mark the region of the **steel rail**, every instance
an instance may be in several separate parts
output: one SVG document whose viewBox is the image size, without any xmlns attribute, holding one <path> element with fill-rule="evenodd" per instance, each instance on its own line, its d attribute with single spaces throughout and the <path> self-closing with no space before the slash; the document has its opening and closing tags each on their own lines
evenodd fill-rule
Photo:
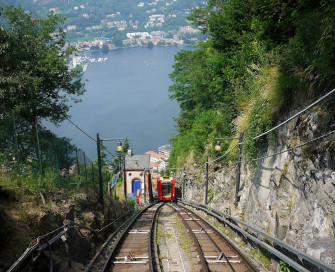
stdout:
<svg viewBox="0 0 335 272">
<path fill-rule="evenodd" d="M 229 260 L 222 250 L 218 245 L 212 238 L 206 230 L 204 227 L 203 230 L 207 236 L 210 240 L 223 256 L 227 262 L 227 263 L 233 272 L 235 272 L 235 270 L 232 266 Z M 202 219 L 201 217 L 190 210 L 185 208 L 186 210 L 191 212 L 192 214 L 201 219 Z M 199 222 L 195 221 L 194 221 L 197 226 L 201 229 L 202 227 Z M 220 235 L 221 237 L 223 236 L 221 235 Z M 226 240 L 225 238 L 224 240 Z"/>
<path fill-rule="evenodd" d="M 196 247 L 198 252 L 198 256 L 200 257 L 201 266 L 202 266 L 204 272 L 209 272 L 209 268 L 204 256 L 204 255 L 199 242 L 195 235 L 192 231 L 191 227 L 185 221 L 179 212 L 171 205 L 168 205 L 173 208 L 173 209 L 178 215 L 183 223 L 183 225 L 187 228 L 188 232 L 192 236 L 193 240 L 194 243 Z"/>
<path fill-rule="evenodd" d="M 95 255 L 87 266 L 84 272 L 89 272 L 93 265 L 94 265 L 101 254 L 102 252 L 111 240 L 120 232 L 122 228 L 130 222 L 136 215 L 135 213 L 130 219 L 126 221 L 122 224 L 121 225 L 117 230 L 112 233 L 100 248 L 98 252 Z"/>
<path fill-rule="evenodd" d="M 188 209 L 184 207 L 187 211 L 189 211 L 194 214 L 199 218 L 205 222 L 205 224 L 207 224 L 213 229 L 215 233 L 219 236 L 233 248 L 237 253 L 241 255 L 241 257 L 250 267 L 256 271 L 257 271 L 257 268 L 246 258 L 245 258 L 243 253 L 233 244 L 227 239 L 226 238 L 218 229 L 206 220 L 201 216 Z M 222 250 L 221 252 L 223 253 Z"/>
<path fill-rule="evenodd" d="M 306 254 L 306 253 L 300 251 L 275 237 L 272 236 L 261 230 L 242 221 L 228 214 L 224 213 L 220 211 L 203 204 L 192 202 L 194 201 L 186 201 L 184 202 L 189 202 L 195 205 L 198 205 L 203 207 L 208 210 L 211 210 L 220 216 L 228 218 L 238 223 L 258 234 L 273 241 L 273 243 L 278 245 L 283 248 L 284 248 L 294 254 L 298 257 L 307 261 L 325 271 L 330 272 L 334 272 L 335 268 L 335 267 L 332 267 L 328 264 L 324 263 L 324 262 Z"/>
<path fill-rule="evenodd" d="M 156 210 L 152 221 L 151 224 L 148 242 L 149 264 L 150 271 L 154 271 L 153 261 L 152 250 L 152 244 L 154 240 L 154 228 L 158 213 L 158 211 L 166 204 L 164 203 L 160 205 Z"/>
<path fill-rule="evenodd" d="M 276 249 L 268 244 L 260 240 L 256 237 L 249 233 L 245 231 L 236 225 L 224 218 L 222 212 L 218 211 L 213 212 L 206 208 L 204 208 L 205 205 L 188 201 L 179 201 L 182 203 L 204 211 L 209 214 L 228 225 L 232 228 L 239 232 L 246 237 L 258 244 L 289 265 L 299 271 L 308 272 L 309 270 L 304 267 Z M 319 260 L 305 254 L 275 238 L 231 216 L 227 215 L 227 217 L 237 222 L 242 224 L 249 229 L 253 230 L 257 233 L 270 239 L 275 243 L 283 247 L 300 258 L 304 259 L 314 265 L 325 271 L 330 272 L 334 272 L 334 268 L 332 268 L 328 265 Z"/>
<path fill-rule="evenodd" d="M 115 255 L 117 249 L 121 242 L 122 241 L 129 230 L 136 221 L 142 214 L 143 213 L 151 207 L 155 205 L 157 203 L 154 203 L 148 206 L 136 215 L 126 228 L 124 230 L 118 240 L 116 241 L 114 246 L 110 253 L 106 262 L 102 270 L 102 272 L 104 272 L 108 270 L 110 268 L 113 256 Z"/>
</svg>

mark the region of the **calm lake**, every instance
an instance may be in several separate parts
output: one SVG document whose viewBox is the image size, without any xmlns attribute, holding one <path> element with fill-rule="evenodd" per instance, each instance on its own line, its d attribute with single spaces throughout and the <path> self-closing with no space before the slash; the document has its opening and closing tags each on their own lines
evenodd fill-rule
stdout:
<svg viewBox="0 0 335 272">
<path fill-rule="evenodd" d="M 134 48 L 115 50 L 111 51 L 107 54 L 93 53 L 87 55 L 92 58 L 109 57 L 105 63 L 90 63 L 87 70 L 83 76 L 83 80 L 87 80 L 86 85 L 87 92 L 82 97 L 82 102 L 74 104 L 70 110 L 71 120 L 93 137 L 99 132 L 101 138 L 110 138 L 127 137 L 135 154 L 141 154 L 150 150 L 156 151 L 159 146 L 167 144 L 170 137 L 175 131 L 173 117 L 177 117 L 179 113 L 179 107 L 177 103 L 169 100 L 168 86 L 172 83 L 168 76 L 171 73 L 175 55 L 182 47 L 167 47 L 141 48 Z M 73 138 L 72 142 L 79 148 L 83 150 L 92 161 L 96 156 L 96 144 L 67 121 L 65 121 L 59 127 L 47 126 L 59 136 Z M 116 147 L 116 142 L 106 142 L 106 146 L 113 152 Z"/>
</svg>

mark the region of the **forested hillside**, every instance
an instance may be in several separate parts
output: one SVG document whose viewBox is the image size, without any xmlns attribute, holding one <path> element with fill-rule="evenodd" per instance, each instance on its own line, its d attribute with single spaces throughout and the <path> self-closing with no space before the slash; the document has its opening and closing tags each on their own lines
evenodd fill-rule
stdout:
<svg viewBox="0 0 335 272">
<path fill-rule="evenodd" d="M 67 41 L 90 40 L 99 37 L 104 37 L 108 38 L 121 37 L 125 40 L 127 32 L 156 31 L 177 31 L 179 27 L 185 25 L 185 20 L 191 9 L 203 4 L 203 0 L 176 0 L 172 1 L 162 0 L 110 0 L 112 1 L 102 0 L 93 1 L 67 0 L 8 0 L 5 5 L 10 5 L 21 6 L 26 12 L 30 12 L 39 16 L 45 16 L 51 11 L 60 14 L 67 18 L 62 23 L 62 27 L 67 29 Z M 161 23 L 148 25 L 151 15 L 163 15 L 165 19 Z"/>
<path fill-rule="evenodd" d="M 203 32 L 209 34 L 209 40 L 201 43 L 195 51 L 181 51 L 175 58 L 174 72 L 170 75 L 173 82 L 169 90 L 171 99 L 178 100 L 182 111 L 176 120 L 177 124 L 178 134 L 172 138 L 173 148 L 170 160 L 170 166 L 181 166 L 190 154 L 197 156 L 204 154 L 213 155 L 214 137 L 238 136 L 243 131 L 246 142 L 244 149 L 247 157 L 253 156 L 257 142 L 251 142 L 252 137 L 269 128 L 280 118 L 283 109 L 287 109 L 294 103 L 305 102 L 335 87 L 335 81 L 335 2 L 306 0 L 302 1 L 253 0 L 247 1 L 234 0 L 226 1 L 209 0 L 206 7 L 194 10 L 189 18 L 194 24 L 200 26 Z M 334 97 L 328 105 L 329 110 L 334 110 Z M 229 147 L 227 142 L 224 149 Z M 231 145 L 237 144 L 233 141 Z"/>
</svg>

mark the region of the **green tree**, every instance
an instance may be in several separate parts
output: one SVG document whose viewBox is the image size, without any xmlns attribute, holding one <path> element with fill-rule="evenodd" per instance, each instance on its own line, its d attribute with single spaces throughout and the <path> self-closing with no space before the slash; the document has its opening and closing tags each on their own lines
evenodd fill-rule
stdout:
<svg viewBox="0 0 335 272">
<path fill-rule="evenodd" d="M 114 37 L 113 39 L 113 43 L 114 43 L 116 47 L 123 47 L 123 39 L 124 39 L 123 35 L 118 32 Z"/>
<path fill-rule="evenodd" d="M 34 159 L 32 150 L 35 145 L 35 157 L 41 160 L 47 155 L 38 149 L 44 145 L 44 138 L 47 134 L 41 124 L 42 119 L 49 120 L 55 123 L 65 120 L 69 109 L 68 100 L 79 101 L 78 96 L 82 94 L 85 90 L 80 78 L 76 78 L 78 71 L 71 71 L 67 65 L 71 55 L 75 53 L 74 47 L 65 47 L 65 34 L 59 25 L 65 21 L 61 16 L 51 13 L 45 19 L 36 18 L 31 14 L 25 14 L 22 8 L 15 8 L 11 6 L 5 8 L 0 17 L 1 22 L 0 31 L 0 102 L 1 118 L 0 123 L 1 131 L 8 131 L 3 136 L 7 138 L 6 142 L 12 142 L 7 147 L 7 154 L 13 154 L 13 150 L 18 149 L 21 157 L 25 158 L 29 156 Z"/>
<path fill-rule="evenodd" d="M 198 26 L 208 38 L 206 42 L 201 42 L 194 51 L 181 51 L 175 57 L 174 70 L 170 76 L 173 82 L 169 89 L 171 99 L 175 99 L 180 104 L 181 112 L 177 119 L 178 134 L 172 138 L 173 148 L 170 158 L 170 164 L 178 164 L 193 151 L 197 154 L 203 154 L 208 143 L 207 139 L 214 140 L 215 135 L 223 137 L 235 134 L 239 128 L 234 126 L 233 122 L 239 115 L 248 114 L 248 120 L 240 123 L 245 134 L 245 150 L 250 153 L 255 152 L 257 142 L 250 140 L 255 136 L 270 127 L 279 115 L 280 109 L 292 101 L 297 93 L 301 93 L 300 97 L 309 97 L 331 89 L 335 84 L 335 57 L 333 53 L 335 49 L 335 3 L 331 1 L 293 1 L 261 0 L 241 1 L 237 0 L 223 1 L 209 0 L 206 7 L 193 10 L 188 19 Z M 264 93 L 271 93 L 271 97 L 264 96 Z M 214 124 L 219 125 L 219 130 Z"/>
<path fill-rule="evenodd" d="M 65 21 L 61 16 L 51 13 L 44 19 L 34 18 L 32 14 L 25 14 L 22 8 L 15 8 L 11 6 L 5 8 L 1 18 L 2 22 L 0 29 L 0 57 L 2 60 L 0 64 L 0 74 L 2 79 L 0 82 L 0 99 L 1 108 L 7 111 L 15 110 L 19 115 L 27 119 L 33 124 L 39 123 L 41 119 L 48 119 L 55 123 L 65 120 L 70 106 L 66 103 L 70 98 L 78 103 L 77 95 L 82 95 L 85 90 L 84 85 L 80 79 L 74 79 L 78 72 L 72 71 L 68 68 L 67 63 L 72 55 L 75 51 L 72 46 L 65 48 L 65 32 L 58 26 Z"/>
<path fill-rule="evenodd" d="M 98 45 L 94 45 L 90 47 L 90 51 L 99 51 L 100 49 Z"/>
<path fill-rule="evenodd" d="M 107 44 L 105 43 L 104 43 L 101 50 L 103 51 L 101 52 L 105 54 L 109 52 L 109 48 Z"/>
</svg>

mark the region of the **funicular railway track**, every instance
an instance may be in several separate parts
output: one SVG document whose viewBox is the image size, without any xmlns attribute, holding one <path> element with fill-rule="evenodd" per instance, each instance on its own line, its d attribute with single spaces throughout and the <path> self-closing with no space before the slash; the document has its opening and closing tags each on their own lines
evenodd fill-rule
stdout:
<svg viewBox="0 0 335 272">
<path fill-rule="evenodd" d="M 180 205 L 174 204 L 169 204 L 177 213 L 188 230 L 188 232 L 192 234 L 194 242 L 198 250 L 199 261 L 201 264 L 203 271 L 237 271 L 235 272 L 244 271 L 258 271 L 236 248 L 225 239 L 223 235 L 214 228 L 199 216 L 190 210 Z"/>
<path fill-rule="evenodd" d="M 103 253 L 99 260 L 96 264 L 86 271 L 163 271 L 159 264 L 157 239 L 156 238 L 157 219 L 159 211 L 166 203 L 157 203 L 145 209 L 136 216 L 132 218 L 131 222 L 118 235 L 110 245 L 106 247 L 107 252 Z M 180 220 L 184 227 L 182 231 L 193 240 L 196 254 L 192 261 L 194 265 L 190 271 L 234 271 L 239 272 L 254 271 L 258 271 L 240 252 L 223 237 L 224 236 L 198 215 L 185 207 L 175 203 L 171 203 L 167 205 Z M 190 269 L 183 269 L 184 272 Z"/>
<path fill-rule="evenodd" d="M 101 271 L 154 271 L 153 263 L 154 257 L 152 253 L 153 250 L 154 230 L 158 211 L 165 203 L 158 203 L 146 209 L 123 231 L 123 233 L 115 243 L 112 248 L 110 253 Z"/>
</svg>

